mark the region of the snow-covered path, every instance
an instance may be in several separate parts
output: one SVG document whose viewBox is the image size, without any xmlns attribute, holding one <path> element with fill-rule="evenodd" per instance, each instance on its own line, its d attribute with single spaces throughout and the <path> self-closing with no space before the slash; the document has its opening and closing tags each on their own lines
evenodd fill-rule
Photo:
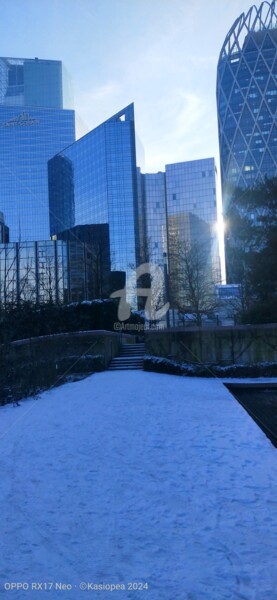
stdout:
<svg viewBox="0 0 277 600">
<path fill-rule="evenodd" d="M 0 591 L 5 597 L 18 600 L 44 598 L 55 600 L 59 598 L 81 600 L 85 597 L 160 600 L 275 600 L 277 596 L 277 453 L 271 444 L 219 380 L 185 378 L 135 371 L 99 373 L 77 383 L 68 384 L 41 395 L 40 399 L 23 401 L 20 408 L 5 407 L 0 409 L 1 493 L 1 570 Z M 72 590 L 31 591 L 31 582 L 58 582 L 72 585 Z M 125 584 L 126 590 L 79 590 L 80 582 L 98 584 Z M 5 582 L 27 582 L 28 591 L 10 591 L 4 588 Z M 129 582 L 148 582 L 148 590 L 127 590 Z"/>
</svg>

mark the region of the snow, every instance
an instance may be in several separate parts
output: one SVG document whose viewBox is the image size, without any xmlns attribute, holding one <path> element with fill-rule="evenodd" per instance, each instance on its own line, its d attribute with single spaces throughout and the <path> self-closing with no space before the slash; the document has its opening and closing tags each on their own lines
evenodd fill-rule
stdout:
<svg viewBox="0 0 277 600">
<path fill-rule="evenodd" d="M 20 409 L 8 405 L 0 409 L 1 419 L 0 434 L 1 478 L 0 482 L 2 531 L 1 542 L 2 558 L 0 588 L 4 596 L 20 600 L 71 598 L 79 600 L 85 597 L 156 600 L 274 600 L 277 587 L 277 470 L 276 451 L 269 441 L 225 387 L 222 380 L 189 378 L 137 371 L 97 373 L 81 381 L 64 385 L 43 394 L 37 399 L 22 401 Z M 61 592 L 53 589 L 46 591 L 5 591 L 4 582 L 57 582 L 73 585 L 71 590 Z M 109 585 L 148 582 L 149 590 L 130 591 L 126 589 L 86 592 L 79 590 L 80 582 Z"/>
</svg>

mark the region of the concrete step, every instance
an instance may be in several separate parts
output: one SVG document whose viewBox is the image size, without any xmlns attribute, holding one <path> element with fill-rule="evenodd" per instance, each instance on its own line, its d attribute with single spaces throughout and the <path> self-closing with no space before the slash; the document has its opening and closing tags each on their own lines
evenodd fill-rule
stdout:
<svg viewBox="0 0 277 600">
<path fill-rule="evenodd" d="M 139 344 L 125 344 L 121 346 L 120 351 L 118 356 L 113 358 L 109 365 L 108 370 L 139 370 L 143 369 L 144 346 L 143 342 Z"/>
<path fill-rule="evenodd" d="M 125 352 L 121 352 L 120 351 L 119 356 L 144 356 L 145 353 L 143 352 L 138 352 L 134 353 L 136 352 L 129 353 Z"/>
<path fill-rule="evenodd" d="M 130 370 L 142 370 L 142 368 L 141 366 L 137 366 L 123 367 L 125 366 L 114 367 L 110 366 L 108 369 L 109 371 L 113 371 Z"/>
<path fill-rule="evenodd" d="M 143 359 L 132 359 L 134 360 L 128 359 L 130 360 L 113 359 L 110 364 L 110 366 L 124 366 L 128 367 L 131 365 L 143 365 Z"/>
<path fill-rule="evenodd" d="M 135 352 L 141 353 L 139 352 L 144 352 L 144 348 L 122 348 L 121 347 L 120 352 L 133 353 L 133 352 L 137 353 Z"/>
<path fill-rule="evenodd" d="M 110 365 L 125 365 L 127 366 L 131 364 L 143 364 L 143 359 L 129 359 L 125 360 L 125 359 L 116 358 L 111 361 Z"/>
<path fill-rule="evenodd" d="M 143 350 L 144 348 L 144 344 L 128 345 L 126 344 L 121 346 L 121 350 L 126 350 L 130 351 L 134 350 L 138 351 L 139 350 Z"/>
<path fill-rule="evenodd" d="M 137 359 L 141 360 L 143 359 L 143 355 L 135 355 L 131 356 L 127 355 L 119 355 L 115 357 L 111 360 L 121 359 L 124 360 L 132 359 L 131 360 Z"/>
<path fill-rule="evenodd" d="M 129 353 L 136 352 L 144 352 L 144 344 L 140 345 L 141 344 L 137 344 L 135 345 L 122 345 L 120 348 L 120 352 L 125 352 Z"/>
<path fill-rule="evenodd" d="M 144 354 L 145 351 L 144 348 L 121 348 L 120 350 L 120 354 L 126 354 L 130 355 L 135 354 Z"/>
<path fill-rule="evenodd" d="M 128 364 L 133 362 L 142 363 L 143 363 L 143 358 L 133 357 L 124 358 L 120 357 L 115 357 L 117 358 L 112 359 L 111 363 L 115 364 L 120 363 Z"/>
</svg>

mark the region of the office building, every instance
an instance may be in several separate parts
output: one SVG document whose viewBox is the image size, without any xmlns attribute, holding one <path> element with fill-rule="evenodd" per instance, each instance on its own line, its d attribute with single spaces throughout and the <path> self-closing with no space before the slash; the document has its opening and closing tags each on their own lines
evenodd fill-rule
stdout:
<svg viewBox="0 0 277 600">
<path fill-rule="evenodd" d="M 277 5 L 275 0 L 271 3 L 263 2 L 260 7 L 252 6 L 246 14 L 242 13 L 233 25 L 227 35 L 220 53 L 217 72 L 217 104 L 223 202 L 226 207 L 229 195 L 234 187 L 247 188 L 266 176 L 269 178 L 277 175 L 277 127 L 276 118 L 277 96 Z"/>
<path fill-rule="evenodd" d="M 164 171 L 153 174 L 146 174 L 142 175 L 142 185 L 144 201 L 145 219 L 145 233 L 147 253 L 147 260 L 161 266 L 164 264 L 165 255 L 167 255 L 167 229 L 166 206 L 166 198 L 165 175 Z"/>
<path fill-rule="evenodd" d="M 63 232 L 65 222 L 75 236 L 80 227 L 108 226 L 111 270 L 126 273 L 127 289 L 127 299 L 133 307 L 137 306 L 136 283 L 140 289 L 150 287 L 156 290 L 152 298 L 155 312 L 167 301 L 166 273 L 169 268 L 170 300 L 172 306 L 183 306 L 185 301 L 183 295 L 183 271 L 180 267 L 181 251 L 176 259 L 176 247 L 193 246 L 196 241 L 204 247 L 209 279 L 214 284 L 224 282 L 223 263 L 219 248 L 218 214 L 220 210 L 217 186 L 217 174 L 214 159 L 206 159 L 170 165 L 162 172 L 154 174 L 142 174 L 136 163 L 134 105 L 129 105 L 79 140 L 66 148 L 49 160 L 49 200 L 51 237 L 66 239 Z M 143 273 L 144 278 L 137 282 L 133 269 L 145 263 L 151 264 Z M 141 300 L 138 307 L 144 306 L 145 300 Z"/>
<path fill-rule="evenodd" d="M 207 286 L 211 287 L 215 284 L 224 282 L 225 277 L 224 270 L 224 257 L 221 252 L 219 226 L 220 196 L 218 192 L 217 171 L 214 158 L 203 159 L 166 165 L 165 175 L 166 187 L 167 223 L 170 303 L 173 308 L 189 309 L 186 290 L 188 283 L 187 269 L 184 264 L 190 251 L 202 261 L 201 272 L 205 274 Z M 203 271 L 203 263 L 205 263 L 205 268 Z"/>
<path fill-rule="evenodd" d="M 163 283 L 157 291 L 165 304 L 169 299 L 172 308 L 184 308 L 187 303 L 185 291 L 184 253 L 197 245 L 201 251 L 206 265 L 204 270 L 206 279 L 212 287 L 217 283 L 225 281 L 223 241 L 223 235 L 219 228 L 221 208 L 220 195 L 218 188 L 217 170 L 214 159 L 205 159 L 167 165 L 164 172 L 159 172 L 155 174 L 142 174 L 138 170 L 139 227 L 141 254 L 141 262 L 148 262 L 152 265 L 150 274 L 155 274 L 155 266 L 159 267 L 159 277 L 163 273 Z M 166 281 L 168 272 L 169 282 Z"/>
<path fill-rule="evenodd" d="M 28 242 L 13 242 L 4 244 L 0 244 L 0 302 L 2 307 L 5 308 L 9 305 L 15 305 L 21 302 L 41 303 L 55 303 L 68 301 L 67 257 L 67 247 L 65 242 L 59 241 L 32 241 Z"/>
<path fill-rule="evenodd" d="M 152 313 L 156 313 L 167 301 L 166 276 L 165 270 L 168 266 L 167 257 L 167 229 L 166 206 L 165 172 L 160 172 L 153 174 L 142 174 L 138 168 L 137 178 L 138 184 L 138 223 L 139 245 L 139 264 L 146 264 L 148 272 L 138 282 L 138 287 L 146 288 L 150 286 L 152 290 L 151 303 L 151 307 Z M 145 298 L 140 300 L 139 307 L 144 308 L 145 302 Z"/>
<path fill-rule="evenodd" d="M 109 227 L 106 223 L 98 225 L 79 225 L 64 231 L 57 234 L 56 238 L 68 242 L 68 278 L 69 296 L 71 301 L 77 301 L 107 298 L 111 292 L 110 285 L 111 262 L 110 255 Z"/>
<path fill-rule="evenodd" d="M 49 160 L 49 203 L 51 236 L 59 234 L 65 228 L 63 223 L 70 223 L 74 218 L 74 225 L 109 224 L 111 267 L 113 271 L 125 271 L 127 275 L 127 296 L 130 301 L 135 292 L 131 279 L 138 260 L 138 202 L 134 112 L 134 106 L 131 104 Z M 59 204 L 59 219 L 56 218 L 56 211 Z"/>
<path fill-rule="evenodd" d="M 8 243 L 9 241 L 9 229 L 7 225 L 5 223 L 4 215 L 1 211 L 0 214 L 0 243 Z"/>
<path fill-rule="evenodd" d="M 25 241 L 44 240 L 50 237 L 48 195 L 48 173 L 47 162 L 52 156 L 75 140 L 74 111 L 63 107 L 68 105 L 66 75 L 60 61 L 33 59 L 0 58 L 0 204 L 10 229 L 10 241 Z M 67 220 L 64 229 L 73 223 Z"/>
<path fill-rule="evenodd" d="M 109 252 L 108 225 L 100 226 L 95 226 L 84 226 L 73 228 L 60 234 L 60 239 L 40 241 L 0 243 L 0 305 L 4 307 L 26 302 L 37 304 L 52 303 L 61 303 L 89 301 L 100 298 L 109 298 L 110 290 L 110 257 Z"/>
</svg>

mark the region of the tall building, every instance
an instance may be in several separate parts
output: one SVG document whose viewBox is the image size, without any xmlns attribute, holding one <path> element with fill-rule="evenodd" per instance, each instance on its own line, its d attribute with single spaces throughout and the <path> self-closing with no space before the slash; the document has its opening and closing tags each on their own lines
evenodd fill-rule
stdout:
<svg viewBox="0 0 277 600">
<path fill-rule="evenodd" d="M 220 209 L 216 166 L 214 158 L 210 158 L 167 165 L 165 174 L 166 186 L 169 277 L 170 300 L 172 307 L 179 307 L 184 309 L 188 305 L 186 289 L 188 276 L 185 267 L 187 253 L 194 250 L 205 264 L 205 270 L 201 264 L 201 272 L 205 274 L 207 285 L 221 283 L 225 280 L 224 267 L 224 257 L 221 252 L 220 233 L 218 226 Z"/>
<path fill-rule="evenodd" d="M 64 229 L 66 224 L 73 219 L 75 225 L 109 224 L 111 266 L 113 271 L 125 271 L 129 280 L 138 261 L 138 201 L 134 111 L 134 106 L 131 104 L 52 158 L 49 162 L 49 203 L 51 236 L 56 235 Z M 132 283 L 127 291 L 130 300 L 134 292 Z M 58 213 L 59 219 L 55 218 Z"/>
<path fill-rule="evenodd" d="M 165 172 L 159 172 L 155 174 L 143 174 L 143 187 L 145 214 L 145 229 L 147 253 L 147 261 L 163 266 L 165 257 L 167 254 L 167 226 L 166 199 Z"/>
<path fill-rule="evenodd" d="M 74 111 L 63 108 L 71 102 L 67 96 L 67 78 L 60 61 L 34 59 L 0 58 L 0 204 L 10 229 L 10 241 L 44 240 L 50 237 L 48 198 L 48 173 L 47 162 L 52 156 L 75 140 L 75 126 Z M 65 228 L 72 225 L 67 222 Z"/>
<path fill-rule="evenodd" d="M 168 300 L 168 292 L 172 309 L 183 307 L 187 304 L 185 290 L 184 253 L 197 245 L 203 254 L 203 260 L 206 266 L 204 270 L 207 280 L 212 284 L 220 283 L 225 281 L 224 257 L 222 233 L 220 236 L 219 224 L 221 209 L 220 195 L 218 187 L 217 169 L 213 158 L 166 165 L 165 171 L 154 174 L 142 174 L 138 171 L 138 178 L 140 217 L 139 221 L 140 243 L 143 249 L 141 262 L 147 262 L 162 269 L 169 272 L 169 291 L 164 280 L 162 288 L 158 290 L 163 296 L 164 302 Z M 155 266 L 151 269 L 155 274 Z"/>
<path fill-rule="evenodd" d="M 44 303 L 54 303 L 68 301 L 68 271 L 67 267 L 68 259 L 67 244 L 62 241 L 13 242 L 11 243 L 0 244 L 0 305 L 5 308 L 9 305 L 15 305 L 21 302 Z"/>
<path fill-rule="evenodd" d="M 9 229 L 7 225 L 5 223 L 4 215 L 1 211 L 0 214 L 0 243 L 8 243 L 9 241 Z"/>
<path fill-rule="evenodd" d="M 70 300 L 75 301 L 89 300 L 103 298 L 107 298 L 111 292 L 117 290 L 111 289 L 110 282 L 110 276 L 111 266 L 110 255 L 109 226 L 106 224 L 98 225 L 78 225 L 57 234 L 57 239 L 63 240 L 68 242 L 68 274 L 70 295 L 69 293 Z"/>
<path fill-rule="evenodd" d="M 171 292 L 170 301 L 176 307 L 184 304 L 182 285 L 183 271 L 179 269 L 176 278 L 176 246 L 192 245 L 196 240 L 204 246 L 209 280 L 216 284 L 224 281 L 223 264 L 220 257 L 218 224 L 219 198 L 217 191 L 217 175 L 214 158 L 169 165 L 165 171 L 154 174 L 142 174 L 136 163 L 134 107 L 132 103 L 92 131 L 51 158 L 48 163 L 50 224 L 51 236 L 64 238 L 63 230 L 69 228 L 76 233 L 78 227 L 108 225 L 110 246 L 111 270 L 126 273 L 126 286 L 127 300 L 135 307 L 137 302 L 135 268 L 148 263 L 138 284 L 139 288 L 155 287 L 155 293 L 151 300 L 155 305 L 155 312 L 166 303 L 167 291 L 166 271 L 169 266 Z M 138 306 L 144 306 L 145 301 L 141 301 Z"/>
<path fill-rule="evenodd" d="M 0 242 L 0 305 L 5 308 L 9 305 L 15 305 L 25 302 L 30 302 L 36 304 L 78 302 L 109 297 L 110 291 L 114 291 L 110 286 L 110 264 L 108 232 L 108 226 L 96 226 L 82 226 L 63 232 L 60 239 L 55 240 L 4 243 Z"/>
<path fill-rule="evenodd" d="M 151 309 L 155 314 L 167 301 L 167 295 L 165 271 L 168 265 L 167 252 L 167 226 L 166 201 L 165 172 L 160 172 L 153 174 L 142 174 L 138 168 L 138 223 L 139 245 L 139 264 L 147 264 L 147 275 L 141 280 L 139 280 L 138 285 L 143 288 L 151 287 L 152 291 L 151 300 Z M 145 299 L 138 304 L 143 308 L 145 303 Z"/>
<path fill-rule="evenodd" d="M 227 35 L 220 53 L 217 72 L 217 103 L 223 203 L 227 204 L 229 191 L 234 187 L 245 188 L 266 177 L 271 177 L 277 175 L 277 125 L 276 121 L 277 101 L 277 6 L 275 0 L 270 3 L 264 1 L 259 8 L 252 6 L 246 14 L 242 13 L 233 25 Z"/>
</svg>

